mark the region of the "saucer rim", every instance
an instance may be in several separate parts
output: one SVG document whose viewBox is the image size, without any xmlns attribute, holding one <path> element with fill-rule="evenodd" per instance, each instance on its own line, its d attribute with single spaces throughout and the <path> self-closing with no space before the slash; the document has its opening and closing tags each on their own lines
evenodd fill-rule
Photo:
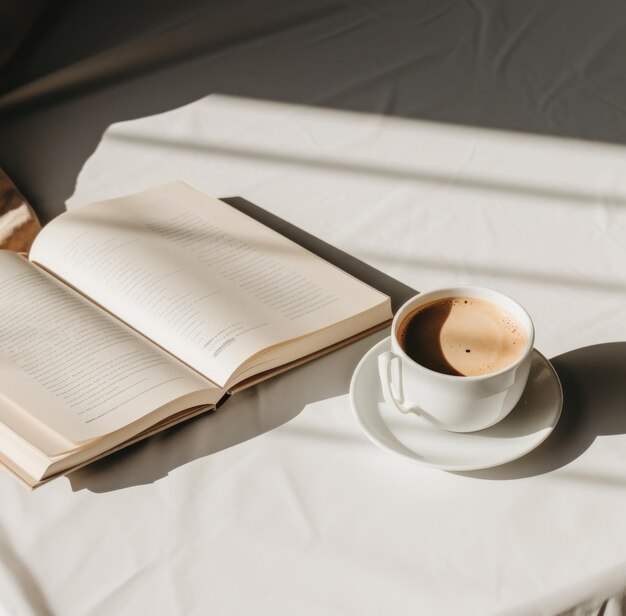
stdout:
<svg viewBox="0 0 626 616">
<path fill-rule="evenodd" d="M 356 384 L 366 362 L 371 361 L 375 352 L 383 352 L 386 345 L 390 348 L 391 335 L 375 344 L 365 353 L 356 366 L 351 379 L 349 392 L 350 404 L 354 415 L 361 429 L 372 443 L 384 450 L 418 466 L 450 472 L 461 472 L 486 469 L 501 466 L 523 457 L 541 445 L 552 433 L 557 425 L 562 413 L 564 397 L 561 381 L 553 365 L 541 352 L 534 347 L 532 353 L 537 355 L 550 369 L 553 379 L 558 386 L 558 409 L 551 417 L 551 422 L 538 432 L 539 438 L 531 443 L 529 447 L 515 452 L 511 457 L 483 463 L 472 463 L 464 465 L 456 464 L 443 464 L 417 459 L 414 455 L 410 455 L 386 444 L 380 440 L 365 426 L 355 401 Z M 474 433 L 458 433 L 450 431 L 449 435 L 451 439 L 461 435 L 466 436 Z M 399 443 L 413 453 L 419 455 L 419 452 L 411 449 L 403 443 Z M 493 426 L 476 432 L 476 434 L 490 430 Z"/>
</svg>

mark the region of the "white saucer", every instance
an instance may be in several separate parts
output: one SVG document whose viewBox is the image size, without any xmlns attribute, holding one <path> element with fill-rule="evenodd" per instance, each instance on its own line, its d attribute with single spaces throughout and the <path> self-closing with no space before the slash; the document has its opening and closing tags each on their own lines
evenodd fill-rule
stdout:
<svg viewBox="0 0 626 616">
<path fill-rule="evenodd" d="M 497 466 L 521 457 L 535 448 L 547 438 L 557 424 L 562 409 L 563 395 L 559 378 L 549 361 L 534 349 L 528 383 L 520 401 L 507 417 L 496 425 L 481 431 L 470 433 L 457 433 L 440 430 L 413 414 L 404 415 L 384 402 L 379 380 L 377 358 L 379 354 L 390 349 L 389 337 L 374 346 L 360 361 L 353 375 L 350 388 L 351 405 L 359 423 L 371 441 L 385 450 L 424 466 L 450 471 L 469 471 Z"/>
</svg>

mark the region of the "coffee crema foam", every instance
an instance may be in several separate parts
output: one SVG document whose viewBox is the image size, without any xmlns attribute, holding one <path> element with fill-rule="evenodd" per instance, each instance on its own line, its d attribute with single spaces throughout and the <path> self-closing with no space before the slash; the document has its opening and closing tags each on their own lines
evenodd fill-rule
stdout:
<svg viewBox="0 0 626 616">
<path fill-rule="evenodd" d="M 470 297 L 447 297 L 421 306 L 405 317 L 398 329 L 398 341 L 409 357 L 424 367 L 445 374 L 460 376 L 477 376 L 499 371 L 515 362 L 525 350 L 527 343 L 527 334 L 517 318 L 501 307 L 489 301 Z"/>
</svg>

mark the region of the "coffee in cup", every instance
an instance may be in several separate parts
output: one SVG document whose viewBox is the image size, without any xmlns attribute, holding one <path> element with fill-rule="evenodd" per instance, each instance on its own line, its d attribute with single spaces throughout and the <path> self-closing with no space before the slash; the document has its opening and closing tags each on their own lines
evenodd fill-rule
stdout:
<svg viewBox="0 0 626 616">
<path fill-rule="evenodd" d="M 527 337 L 523 327 L 516 317 L 497 304 L 483 299 L 472 297 L 454 296 L 440 299 L 419 307 L 407 315 L 398 327 L 397 336 L 401 347 L 412 360 L 429 369 L 444 374 L 459 376 L 476 376 L 498 371 L 515 362 L 525 350 Z"/>
</svg>

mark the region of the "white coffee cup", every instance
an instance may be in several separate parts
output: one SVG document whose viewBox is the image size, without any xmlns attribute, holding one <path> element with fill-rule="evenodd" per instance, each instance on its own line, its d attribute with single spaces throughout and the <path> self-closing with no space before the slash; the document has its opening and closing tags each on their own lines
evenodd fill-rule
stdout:
<svg viewBox="0 0 626 616">
<path fill-rule="evenodd" d="M 528 379 L 534 340 L 534 328 L 531 318 L 521 305 L 506 295 L 487 288 L 472 286 L 459 286 L 422 293 L 407 301 L 397 312 L 392 322 L 391 341 L 391 351 L 379 355 L 379 372 L 385 401 L 403 413 L 414 413 L 442 429 L 457 432 L 471 432 L 487 428 L 502 420 L 515 406 L 521 397 Z M 405 353 L 398 340 L 398 329 L 408 315 L 421 306 L 449 297 L 472 297 L 492 302 L 517 318 L 526 332 L 526 346 L 521 354 L 509 365 L 500 370 L 476 376 L 459 376 L 440 373 L 418 364 Z"/>
</svg>

